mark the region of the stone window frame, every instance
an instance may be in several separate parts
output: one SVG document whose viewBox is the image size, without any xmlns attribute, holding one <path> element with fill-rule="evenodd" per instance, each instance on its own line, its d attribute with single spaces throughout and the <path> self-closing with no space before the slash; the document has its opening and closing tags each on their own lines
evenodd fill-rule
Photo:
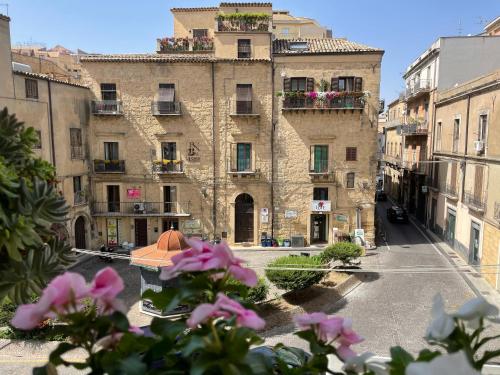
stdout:
<svg viewBox="0 0 500 375">
<path fill-rule="evenodd" d="M 478 125 L 477 136 L 477 140 L 482 141 L 485 143 L 485 152 L 486 150 L 486 143 L 488 138 L 488 134 L 490 119 L 490 114 L 488 109 L 486 109 L 478 111 Z M 481 119 L 484 115 L 486 118 L 486 135 L 482 134 L 481 129 Z"/>
</svg>

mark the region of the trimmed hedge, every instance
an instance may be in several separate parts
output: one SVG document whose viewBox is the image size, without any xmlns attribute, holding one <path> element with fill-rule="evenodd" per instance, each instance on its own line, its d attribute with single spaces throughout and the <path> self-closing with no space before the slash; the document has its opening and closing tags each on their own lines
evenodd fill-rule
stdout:
<svg viewBox="0 0 500 375">
<path fill-rule="evenodd" d="M 245 286 L 240 282 L 234 279 L 229 279 L 229 283 L 238 287 L 239 288 L 248 288 L 247 296 L 244 300 L 250 303 L 257 303 L 265 300 L 267 296 L 269 290 L 269 286 L 267 282 L 263 276 L 258 279 L 258 284 L 254 287 L 249 288 Z"/>
<path fill-rule="evenodd" d="M 325 272 L 308 270 L 286 270 L 266 269 L 265 274 L 270 281 L 279 288 L 289 291 L 303 289 L 320 282 L 325 275 Z M 302 256 L 284 256 L 276 259 L 267 265 L 267 267 L 282 268 L 322 268 L 324 262 L 322 260 L 319 256 L 306 257 Z"/>
<path fill-rule="evenodd" d="M 352 265 L 354 260 L 356 260 L 359 256 L 363 255 L 364 249 L 360 246 L 354 243 L 348 242 L 339 242 L 329 246 L 319 255 L 323 262 L 337 261 L 341 261 L 343 265 Z"/>
</svg>

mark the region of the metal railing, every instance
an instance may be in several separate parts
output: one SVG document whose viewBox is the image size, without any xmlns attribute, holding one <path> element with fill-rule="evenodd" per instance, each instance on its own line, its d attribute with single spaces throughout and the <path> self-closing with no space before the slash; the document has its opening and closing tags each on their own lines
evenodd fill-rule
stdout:
<svg viewBox="0 0 500 375">
<path fill-rule="evenodd" d="M 172 115 L 181 115 L 181 104 L 180 102 L 160 101 L 153 101 L 151 105 L 152 110 L 152 114 L 155 116 Z"/>
<path fill-rule="evenodd" d="M 402 166 L 402 161 L 400 157 L 387 154 L 383 154 L 383 161 L 384 161 L 391 164 L 400 166 L 401 164 Z"/>
<path fill-rule="evenodd" d="M 186 215 L 190 213 L 190 202 L 128 202 L 111 201 L 107 202 L 94 202 L 92 205 L 92 214 L 119 215 L 167 215 L 165 216 L 174 215 Z"/>
<path fill-rule="evenodd" d="M 329 173 L 329 165 L 328 160 L 321 160 L 323 159 L 319 160 L 310 161 L 309 172 L 309 174 L 325 174 Z"/>
<path fill-rule="evenodd" d="M 431 89 L 432 81 L 428 79 L 421 79 L 419 80 L 414 82 L 411 86 L 406 89 L 405 94 L 406 98 L 410 97 L 422 92 L 428 91 Z"/>
<path fill-rule="evenodd" d="M 447 195 L 451 197 L 457 197 L 458 195 L 457 185 L 446 184 L 443 190 L 443 192 Z"/>
<path fill-rule="evenodd" d="M 74 159 L 83 159 L 83 147 L 81 146 L 71 146 L 71 158 Z"/>
<path fill-rule="evenodd" d="M 125 171 L 125 160 L 94 160 L 94 169 L 95 173 L 124 173 Z"/>
<path fill-rule="evenodd" d="M 248 116 L 255 116 L 259 115 L 258 108 L 258 102 L 251 100 L 239 100 L 233 99 L 231 102 L 230 114 L 233 116 L 237 115 Z"/>
<path fill-rule="evenodd" d="M 74 192 L 74 206 L 83 205 L 87 203 L 87 195 L 85 191 L 76 191 L 78 192 Z"/>
<path fill-rule="evenodd" d="M 95 115 L 119 115 L 123 114 L 122 102 L 119 100 L 92 100 L 92 113 Z"/>
<path fill-rule="evenodd" d="M 427 134 L 428 130 L 428 125 L 426 120 L 419 122 L 414 122 L 407 124 L 402 125 L 401 129 L 401 133 L 404 135 L 416 135 Z"/>
<path fill-rule="evenodd" d="M 228 31 L 232 32 L 259 31 L 268 32 L 271 24 L 270 20 L 268 19 L 261 20 L 257 19 L 245 19 L 247 20 L 239 19 L 225 19 L 216 21 L 216 27 L 217 31 L 221 32 Z"/>
<path fill-rule="evenodd" d="M 213 38 L 205 37 L 198 37 L 196 38 L 165 38 L 157 39 L 157 52 L 160 53 L 187 52 L 193 52 L 214 51 L 214 45 Z"/>
<path fill-rule="evenodd" d="M 365 106 L 365 101 L 363 97 L 361 97 L 346 95 L 347 96 L 338 97 L 331 99 L 326 99 L 322 100 L 318 99 L 290 97 L 283 99 L 283 109 L 287 110 L 294 109 L 298 110 L 313 109 L 327 110 L 330 109 L 363 109 Z"/>
<path fill-rule="evenodd" d="M 474 192 L 466 191 L 464 195 L 464 200 L 465 204 L 474 209 L 478 211 L 484 211 L 485 209 L 485 202 L 482 194 L 478 194 Z"/>
<path fill-rule="evenodd" d="M 153 171 L 154 173 L 165 174 L 173 174 L 184 173 L 183 162 L 182 160 L 164 160 L 160 161 L 154 161 L 153 164 Z"/>
</svg>

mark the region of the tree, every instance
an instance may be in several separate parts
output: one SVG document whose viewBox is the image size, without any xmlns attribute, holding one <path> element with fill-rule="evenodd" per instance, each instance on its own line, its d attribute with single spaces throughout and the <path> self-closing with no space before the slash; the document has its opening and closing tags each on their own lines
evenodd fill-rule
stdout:
<svg viewBox="0 0 500 375">
<path fill-rule="evenodd" d="M 0 302 L 7 296 L 15 303 L 27 302 L 33 293 L 39 295 L 50 280 L 63 271 L 74 259 L 69 246 L 57 238 L 55 233 L 51 228 L 52 224 L 65 222 L 68 211 L 68 207 L 63 197 L 58 194 L 55 188 L 55 168 L 49 163 L 39 158 L 33 153 L 32 148 L 38 141 L 36 131 L 31 127 L 25 127 L 23 122 L 19 122 L 14 115 L 10 115 L 5 107 L 0 113 Z"/>
</svg>

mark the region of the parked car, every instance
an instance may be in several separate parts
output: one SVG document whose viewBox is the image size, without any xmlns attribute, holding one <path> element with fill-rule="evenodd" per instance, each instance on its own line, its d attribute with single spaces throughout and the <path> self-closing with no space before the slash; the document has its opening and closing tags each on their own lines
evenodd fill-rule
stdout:
<svg viewBox="0 0 500 375">
<path fill-rule="evenodd" d="M 402 208 L 398 206 L 391 206 L 393 207 L 387 209 L 387 219 L 391 222 L 397 222 L 408 223 L 408 220 L 409 221 L 407 212 Z"/>
<path fill-rule="evenodd" d="M 387 201 L 387 197 L 386 193 L 382 190 L 378 190 L 375 197 L 376 201 Z"/>
</svg>

